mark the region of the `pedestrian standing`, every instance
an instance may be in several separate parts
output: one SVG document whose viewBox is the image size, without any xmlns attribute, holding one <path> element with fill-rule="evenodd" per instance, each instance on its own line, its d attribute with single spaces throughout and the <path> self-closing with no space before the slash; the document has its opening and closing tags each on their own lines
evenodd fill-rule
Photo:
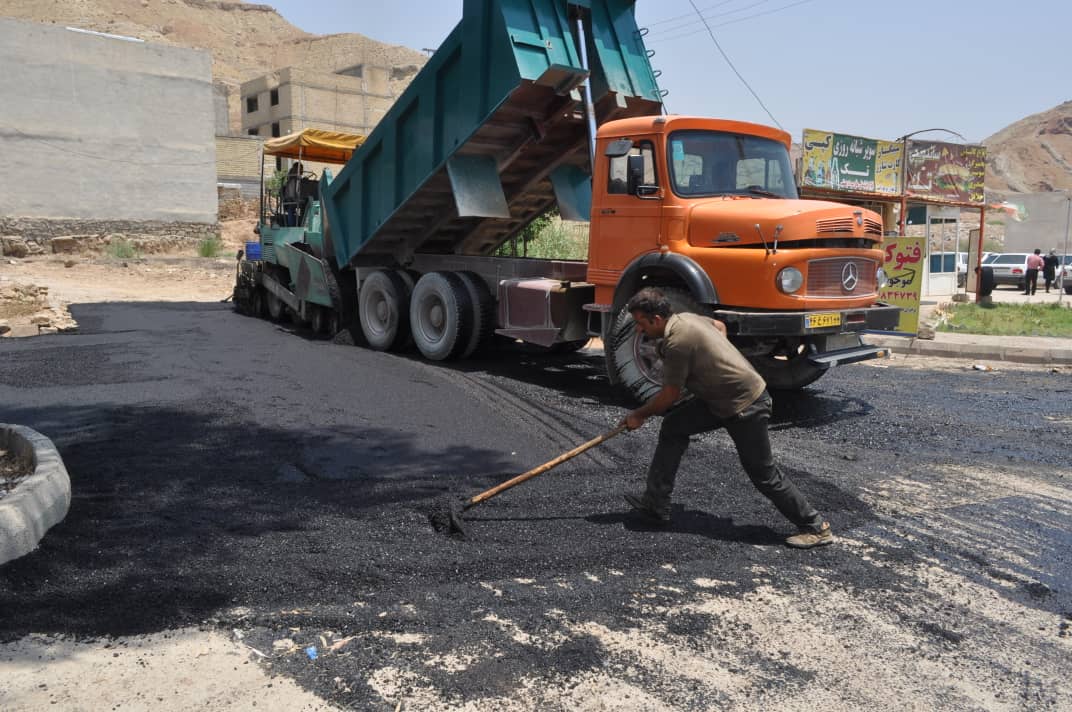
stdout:
<svg viewBox="0 0 1072 712">
<path fill-rule="evenodd" d="M 1044 259 L 1044 264 L 1043 269 L 1045 284 L 1045 291 L 1049 294 L 1051 285 L 1056 283 L 1057 268 L 1060 262 L 1055 249 L 1051 249 L 1049 253 Z"/>
<path fill-rule="evenodd" d="M 772 402 L 763 378 L 727 338 L 724 323 L 694 313 L 674 313 L 670 302 L 659 289 L 645 287 L 626 304 L 638 332 L 657 341 L 663 368 L 661 390 L 641 407 L 628 413 L 623 422 L 630 430 L 639 428 L 648 417 L 668 412 L 687 388 L 694 398 L 675 408 L 663 418 L 657 446 L 648 471 L 646 491 L 641 495 L 625 494 L 625 499 L 633 509 L 655 524 L 664 525 L 670 522 L 671 496 L 680 462 L 688 447 L 690 436 L 724 427 L 734 442 L 743 467 L 753 483 L 799 531 L 785 541 L 794 548 L 810 548 L 833 543 L 831 527 L 773 461 L 768 431 Z"/>
<path fill-rule="evenodd" d="M 1033 254 L 1028 256 L 1026 264 L 1025 287 L 1025 295 L 1032 295 L 1036 293 L 1039 270 L 1043 268 L 1044 264 L 1040 249 L 1035 249 Z"/>
</svg>

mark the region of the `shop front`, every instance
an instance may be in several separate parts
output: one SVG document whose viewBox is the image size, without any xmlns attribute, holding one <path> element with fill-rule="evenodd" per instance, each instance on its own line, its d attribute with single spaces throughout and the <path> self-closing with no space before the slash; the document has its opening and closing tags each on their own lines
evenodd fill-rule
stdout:
<svg viewBox="0 0 1072 712">
<path fill-rule="evenodd" d="M 983 182 L 986 154 L 983 146 L 906 139 L 888 141 L 807 129 L 803 133 L 801 158 L 797 173 L 801 197 L 839 202 L 871 210 L 882 216 L 885 234 L 889 237 L 921 236 L 924 253 L 918 266 L 922 296 L 949 296 L 972 285 L 964 276 L 978 263 L 978 255 L 972 265 L 962 235 L 961 216 L 963 210 L 979 211 L 980 230 L 971 230 L 976 256 L 982 243 L 984 200 Z"/>
</svg>

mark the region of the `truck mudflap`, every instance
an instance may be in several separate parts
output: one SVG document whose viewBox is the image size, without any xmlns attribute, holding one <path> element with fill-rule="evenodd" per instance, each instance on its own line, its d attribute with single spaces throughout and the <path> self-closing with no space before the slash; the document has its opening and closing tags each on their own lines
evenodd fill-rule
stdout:
<svg viewBox="0 0 1072 712">
<path fill-rule="evenodd" d="M 785 312 L 765 312 L 716 309 L 712 316 L 726 323 L 730 336 L 747 337 L 823 336 L 870 331 L 896 330 L 901 312 L 899 307 L 879 303 L 870 307 L 836 310 Z"/>
</svg>

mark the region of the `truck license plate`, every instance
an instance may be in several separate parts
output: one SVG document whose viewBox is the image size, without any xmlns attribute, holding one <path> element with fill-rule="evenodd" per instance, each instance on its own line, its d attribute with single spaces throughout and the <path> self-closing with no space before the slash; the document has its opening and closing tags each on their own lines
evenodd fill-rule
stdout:
<svg viewBox="0 0 1072 712">
<path fill-rule="evenodd" d="M 805 328 L 812 329 L 817 328 L 841 326 L 841 313 L 815 313 L 805 315 Z"/>
</svg>

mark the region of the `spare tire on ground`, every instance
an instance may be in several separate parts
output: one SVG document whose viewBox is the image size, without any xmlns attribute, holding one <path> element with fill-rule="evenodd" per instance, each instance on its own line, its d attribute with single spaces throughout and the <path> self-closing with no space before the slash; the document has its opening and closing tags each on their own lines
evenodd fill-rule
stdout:
<svg viewBox="0 0 1072 712">
<path fill-rule="evenodd" d="M 996 285 L 992 267 L 988 266 L 980 267 L 978 286 L 978 293 L 982 296 L 990 296 L 994 290 Z"/>
</svg>

